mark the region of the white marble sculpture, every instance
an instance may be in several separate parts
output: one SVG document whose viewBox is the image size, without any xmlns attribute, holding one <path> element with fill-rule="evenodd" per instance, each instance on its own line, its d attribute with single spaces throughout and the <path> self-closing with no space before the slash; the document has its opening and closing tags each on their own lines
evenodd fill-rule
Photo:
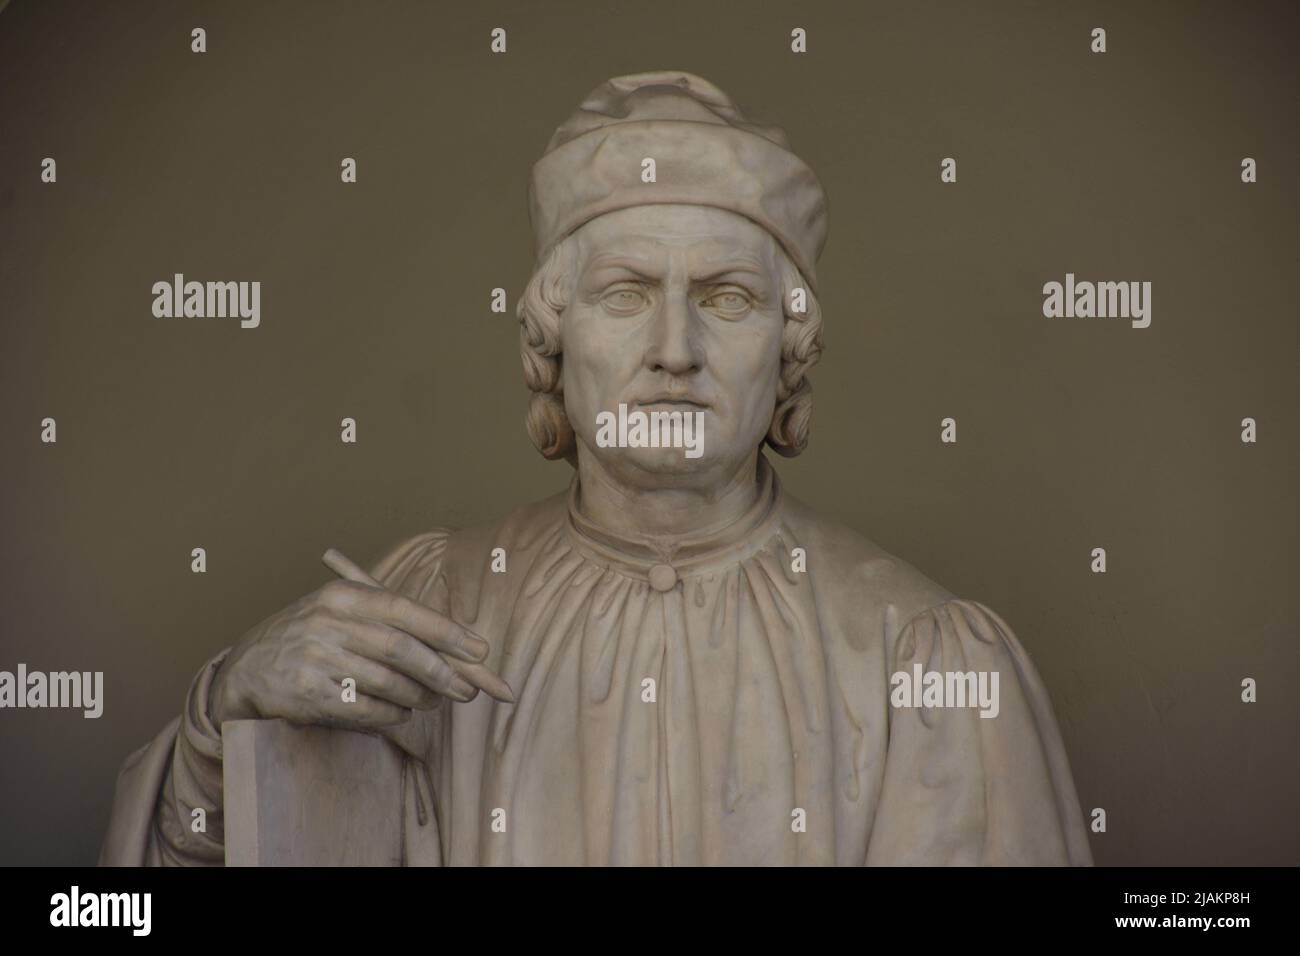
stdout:
<svg viewBox="0 0 1300 956">
<path fill-rule="evenodd" d="M 539 264 L 519 304 L 530 435 L 546 458 L 567 460 L 576 471 L 567 492 L 523 507 L 488 527 L 426 530 L 397 545 L 366 573 L 335 554 L 339 577 L 259 624 L 199 672 L 180 717 L 126 764 L 102 861 L 120 864 L 211 864 L 224 862 L 222 722 L 269 718 L 369 731 L 392 741 L 399 757 L 371 772 L 397 796 L 374 807 L 402 842 L 390 861 L 414 864 L 1090 864 L 1091 856 L 1070 770 L 1045 688 L 1007 623 L 982 604 L 959 598 L 852 530 L 824 519 L 785 492 L 764 449 L 795 456 L 807 443 L 813 402 L 807 375 L 822 350 L 815 264 L 828 232 L 824 191 L 778 128 L 749 123 L 725 94 L 697 75 L 667 71 L 614 78 L 593 91 L 555 134 L 533 171 L 529 196 Z M 204 833 L 190 826 L 195 807 L 207 813 Z"/>
</svg>

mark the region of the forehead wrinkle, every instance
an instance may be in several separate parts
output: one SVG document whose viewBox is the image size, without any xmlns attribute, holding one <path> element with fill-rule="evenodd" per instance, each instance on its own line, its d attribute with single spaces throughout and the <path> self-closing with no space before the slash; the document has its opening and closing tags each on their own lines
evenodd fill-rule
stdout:
<svg viewBox="0 0 1300 956">
<path fill-rule="evenodd" d="M 666 246 L 677 248 L 687 244 L 688 272 L 693 280 L 706 279 L 732 272 L 746 272 L 762 277 L 768 276 L 772 264 L 748 249 L 737 249 L 734 237 L 720 237 L 715 234 L 659 238 L 643 236 L 616 237 L 611 244 L 616 248 L 603 248 L 590 254 L 580 270 L 584 273 L 604 268 L 624 268 L 644 274 L 647 268 L 664 265 Z"/>
</svg>

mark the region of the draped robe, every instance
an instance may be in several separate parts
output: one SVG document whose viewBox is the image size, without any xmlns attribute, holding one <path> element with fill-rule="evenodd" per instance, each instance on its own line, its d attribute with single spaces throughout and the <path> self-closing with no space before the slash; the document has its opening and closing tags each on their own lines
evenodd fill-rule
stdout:
<svg viewBox="0 0 1300 956">
<path fill-rule="evenodd" d="M 855 532 L 821 518 L 784 491 L 769 463 L 759 456 L 759 497 L 747 514 L 716 534 L 668 539 L 615 536 L 584 518 L 576 475 L 567 492 L 521 508 L 496 524 L 457 531 L 436 528 L 404 541 L 379 561 L 372 574 L 386 586 L 449 615 L 492 645 L 486 664 L 511 684 L 517 703 L 500 703 L 481 693 L 469 704 L 444 700 L 388 734 L 406 753 L 403 862 L 411 864 L 630 865 L 1091 864 L 1087 836 L 1060 733 L 1044 685 L 1006 622 L 981 603 L 959 599 Z M 221 814 L 209 812 L 208 832 L 195 835 L 188 826 L 192 807 L 220 808 L 221 738 L 206 712 L 208 686 L 224 651 L 194 680 L 182 715 L 126 762 L 101 860 L 108 864 L 219 864 L 222 860 Z M 919 662 L 926 671 L 998 672 L 998 716 L 985 719 L 975 707 L 891 707 L 889 676 Z M 497 548 L 504 549 L 505 571 L 492 570 Z M 806 570 L 793 558 L 802 548 Z"/>
</svg>

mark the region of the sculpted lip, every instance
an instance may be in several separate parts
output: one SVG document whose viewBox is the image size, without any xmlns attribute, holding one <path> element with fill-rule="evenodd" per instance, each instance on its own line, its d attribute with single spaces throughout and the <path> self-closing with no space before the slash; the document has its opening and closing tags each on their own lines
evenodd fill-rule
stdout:
<svg viewBox="0 0 1300 956">
<path fill-rule="evenodd" d="M 701 409 L 706 409 L 710 407 L 707 403 L 685 396 L 674 396 L 662 393 L 645 399 L 637 400 L 634 404 L 644 407 L 654 405 L 678 405 Z"/>
</svg>

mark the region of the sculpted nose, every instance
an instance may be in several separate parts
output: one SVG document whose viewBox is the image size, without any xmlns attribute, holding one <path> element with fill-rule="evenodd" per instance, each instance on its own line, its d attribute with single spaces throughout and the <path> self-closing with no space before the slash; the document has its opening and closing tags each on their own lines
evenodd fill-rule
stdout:
<svg viewBox="0 0 1300 956">
<path fill-rule="evenodd" d="M 662 371 L 672 375 L 680 375 L 701 370 L 705 363 L 704 351 L 698 337 L 697 321 L 686 295 L 674 295 L 665 300 L 657 315 L 653 318 L 644 358 L 645 366 L 652 371 Z"/>
</svg>

